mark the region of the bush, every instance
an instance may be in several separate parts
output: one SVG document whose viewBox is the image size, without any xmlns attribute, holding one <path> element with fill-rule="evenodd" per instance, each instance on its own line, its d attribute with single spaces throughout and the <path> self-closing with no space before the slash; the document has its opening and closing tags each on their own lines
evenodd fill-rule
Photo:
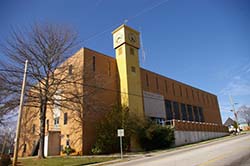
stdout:
<svg viewBox="0 0 250 166">
<path fill-rule="evenodd" d="M 70 154 L 75 152 L 75 149 L 71 148 L 70 146 L 66 146 L 64 150 L 62 152 L 65 154 L 70 155 Z"/>
<path fill-rule="evenodd" d="M 142 148 L 147 151 L 150 150 L 158 149 L 162 149 L 170 147 L 174 141 L 174 130 L 169 126 L 162 126 L 155 123 L 149 120 L 150 121 L 147 121 L 144 128 L 143 127 L 139 133 L 139 137 L 141 145 Z"/>
<path fill-rule="evenodd" d="M 12 164 L 11 159 L 9 155 L 2 155 L 1 159 L 0 160 L 0 166 L 7 166 L 11 164 L 11 162 Z"/>
<path fill-rule="evenodd" d="M 117 135 L 117 129 L 123 128 L 125 133 L 125 135 L 123 138 L 123 148 L 124 152 L 129 150 L 130 140 L 131 135 L 136 134 L 140 124 L 140 121 L 136 116 L 129 113 L 128 109 L 127 109 L 123 107 L 115 106 L 111 111 L 106 114 L 104 118 L 97 127 L 97 138 L 96 142 L 92 148 L 92 150 L 91 150 L 93 154 L 102 154 L 115 153 L 120 151 L 119 137 Z"/>
</svg>

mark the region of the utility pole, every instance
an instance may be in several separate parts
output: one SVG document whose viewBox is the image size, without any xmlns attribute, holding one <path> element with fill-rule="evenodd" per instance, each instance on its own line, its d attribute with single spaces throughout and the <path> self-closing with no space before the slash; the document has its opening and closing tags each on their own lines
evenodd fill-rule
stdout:
<svg viewBox="0 0 250 166">
<path fill-rule="evenodd" d="M 238 130 L 235 132 L 238 132 L 239 125 L 238 121 L 238 117 L 237 113 L 235 109 L 235 104 L 236 104 L 238 103 L 234 103 L 233 99 L 231 95 L 229 95 L 230 102 L 232 107 L 232 112 L 234 113 L 235 119 L 237 126 L 236 130 Z"/>
<path fill-rule="evenodd" d="M 20 128 L 22 117 L 22 113 L 24 100 L 24 96 L 26 83 L 27 75 L 26 77 L 27 73 L 27 70 L 28 60 L 26 60 L 25 63 L 24 73 L 22 87 L 20 100 L 19 111 L 17 126 L 16 133 L 15 145 L 14 152 L 13 162 L 13 166 L 16 166 L 17 162 L 18 155 L 19 143 L 20 132 Z"/>
</svg>

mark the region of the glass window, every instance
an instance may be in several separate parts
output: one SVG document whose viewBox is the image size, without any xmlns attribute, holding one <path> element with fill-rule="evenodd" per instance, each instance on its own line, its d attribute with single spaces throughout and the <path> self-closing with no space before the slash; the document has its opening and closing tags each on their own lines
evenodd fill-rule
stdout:
<svg viewBox="0 0 250 166">
<path fill-rule="evenodd" d="M 93 56 L 92 63 L 92 69 L 95 73 L 96 67 L 96 58 L 97 57 Z"/>
<path fill-rule="evenodd" d="M 54 127 L 59 127 L 59 117 L 55 117 L 54 120 Z"/>
<path fill-rule="evenodd" d="M 189 121 L 193 121 L 194 119 L 193 120 L 193 115 L 192 106 L 191 105 L 187 105 L 188 115 L 189 118 L 188 119 Z"/>
<path fill-rule="evenodd" d="M 49 119 L 46 120 L 47 128 L 47 132 L 49 129 Z"/>
<path fill-rule="evenodd" d="M 133 66 L 132 65 L 131 70 L 134 74 L 136 72 L 136 68 Z"/>
<path fill-rule="evenodd" d="M 177 102 L 173 102 L 174 114 L 174 119 L 180 120 L 179 107 L 179 103 Z"/>
<path fill-rule="evenodd" d="M 111 65 L 109 61 L 108 64 L 108 75 L 111 76 Z"/>
<path fill-rule="evenodd" d="M 185 104 L 181 104 L 181 108 L 182 120 L 187 120 L 186 104 L 185 106 Z"/>
<path fill-rule="evenodd" d="M 73 64 L 69 65 L 69 67 L 68 71 L 69 75 L 72 75 L 73 71 L 73 65 L 71 65 Z"/>
<path fill-rule="evenodd" d="M 146 83 L 147 87 L 149 87 L 149 83 L 148 74 L 146 74 Z"/>
<path fill-rule="evenodd" d="M 196 106 L 193 106 L 194 115 L 195 117 L 195 121 L 199 122 L 200 121 L 198 109 Z"/>
<path fill-rule="evenodd" d="M 180 84 L 179 86 L 180 92 L 180 96 L 182 96 L 182 89 Z"/>
<path fill-rule="evenodd" d="M 32 129 L 32 133 L 35 134 L 35 130 L 36 126 L 37 125 L 33 124 Z"/>
<path fill-rule="evenodd" d="M 165 106 L 167 118 L 167 120 L 172 120 L 173 119 L 173 115 L 172 110 L 171 101 L 167 100 L 165 100 Z"/>
<path fill-rule="evenodd" d="M 204 122 L 204 116 L 202 107 L 200 107 L 198 108 L 199 112 L 200 121 L 203 122 Z"/>
<path fill-rule="evenodd" d="M 65 113 L 64 114 L 64 125 L 66 125 L 68 120 L 68 116 L 67 115 L 69 114 Z"/>
</svg>

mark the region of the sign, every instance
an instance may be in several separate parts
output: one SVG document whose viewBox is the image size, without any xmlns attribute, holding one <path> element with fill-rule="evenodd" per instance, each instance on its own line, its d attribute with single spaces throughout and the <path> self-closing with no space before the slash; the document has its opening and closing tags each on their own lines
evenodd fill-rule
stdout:
<svg viewBox="0 0 250 166">
<path fill-rule="evenodd" d="M 117 132 L 118 137 L 123 137 L 124 135 L 124 129 L 118 129 Z"/>
</svg>

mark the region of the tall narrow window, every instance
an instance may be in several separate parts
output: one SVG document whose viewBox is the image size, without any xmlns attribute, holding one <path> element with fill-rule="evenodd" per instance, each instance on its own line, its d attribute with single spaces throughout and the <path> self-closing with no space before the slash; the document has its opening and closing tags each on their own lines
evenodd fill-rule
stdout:
<svg viewBox="0 0 250 166">
<path fill-rule="evenodd" d="M 69 65 L 69 67 L 68 71 L 69 75 L 72 75 L 73 71 L 73 65 L 71 65 L 73 64 Z"/>
<path fill-rule="evenodd" d="M 46 122 L 47 127 L 47 131 L 49 131 L 49 119 L 47 119 Z"/>
<path fill-rule="evenodd" d="M 186 109 L 186 105 L 182 103 L 181 106 L 181 107 L 182 120 L 187 120 L 187 114 Z"/>
<path fill-rule="evenodd" d="M 108 65 L 108 75 L 111 76 L 111 65 L 109 60 Z"/>
<path fill-rule="evenodd" d="M 174 114 L 174 119 L 180 120 L 179 107 L 179 103 L 177 102 L 173 102 Z"/>
<path fill-rule="evenodd" d="M 196 122 L 199 122 L 200 121 L 199 114 L 198 110 L 196 106 L 193 106 L 194 118 Z"/>
<path fill-rule="evenodd" d="M 168 91 L 167 80 L 165 80 L 165 90 L 167 94 Z"/>
<path fill-rule="evenodd" d="M 173 115 L 172 110 L 171 101 L 167 100 L 165 100 L 165 106 L 167 118 L 167 120 L 172 120 L 173 119 Z"/>
<path fill-rule="evenodd" d="M 204 122 L 204 115 L 202 107 L 198 107 L 199 113 L 199 117 L 201 122 Z"/>
<path fill-rule="evenodd" d="M 187 105 L 188 115 L 189 119 L 188 117 L 189 121 L 193 121 L 194 117 L 193 119 L 193 115 L 192 106 L 191 105 Z"/>
<path fill-rule="evenodd" d="M 172 86 L 173 94 L 175 97 L 175 90 L 174 83 L 172 83 Z"/>
<path fill-rule="evenodd" d="M 54 120 L 54 127 L 57 128 L 59 127 L 59 117 L 55 117 Z"/>
<path fill-rule="evenodd" d="M 192 95 L 194 101 L 194 91 L 192 89 Z"/>
<path fill-rule="evenodd" d="M 68 114 L 66 113 L 64 113 L 64 125 L 66 125 L 68 120 Z"/>
<path fill-rule="evenodd" d="M 96 58 L 97 57 L 93 56 L 92 63 L 92 69 L 95 73 L 96 67 Z"/>
<path fill-rule="evenodd" d="M 146 83 L 147 87 L 149 87 L 149 83 L 148 74 L 146 74 Z"/>
<path fill-rule="evenodd" d="M 182 89 L 180 84 L 179 86 L 180 92 L 180 96 L 182 96 Z"/>
<path fill-rule="evenodd" d="M 35 123 L 34 125 L 33 123 L 32 129 L 32 133 L 35 134 L 35 130 L 37 129 L 35 129 L 36 127 Z"/>
<path fill-rule="evenodd" d="M 136 69 L 133 65 L 131 68 L 131 72 L 136 73 Z"/>
<path fill-rule="evenodd" d="M 158 78 L 156 76 L 156 85 L 157 91 L 159 88 Z"/>
<path fill-rule="evenodd" d="M 186 87 L 186 97 L 188 98 L 189 97 L 188 93 L 188 89 Z"/>
</svg>

